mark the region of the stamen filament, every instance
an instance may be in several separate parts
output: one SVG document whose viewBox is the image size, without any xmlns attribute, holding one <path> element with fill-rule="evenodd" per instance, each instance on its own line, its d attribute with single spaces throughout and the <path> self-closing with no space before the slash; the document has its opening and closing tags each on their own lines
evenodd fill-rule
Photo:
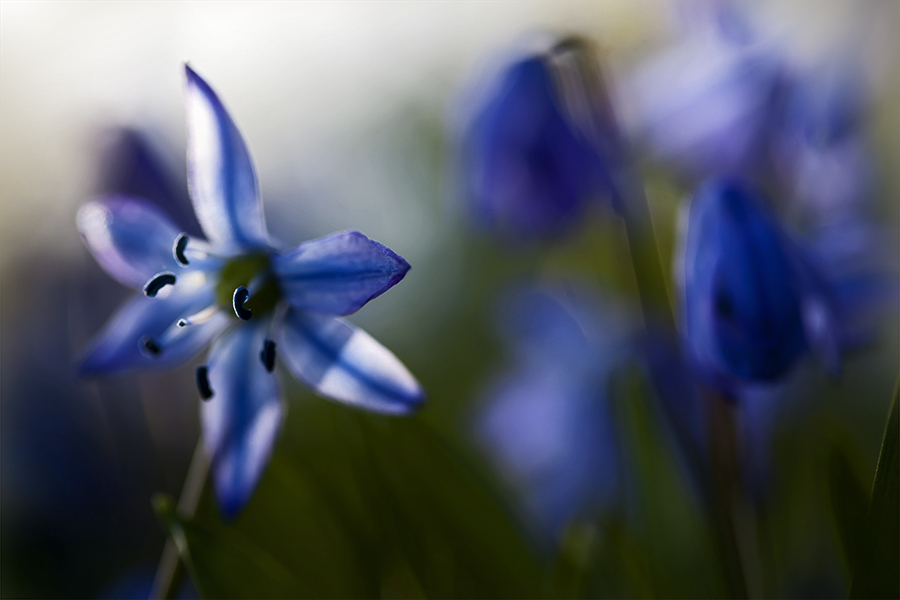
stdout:
<svg viewBox="0 0 900 600">
<path fill-rule="evenodd" d="M 213 304 L 194 314 L 180 319 L 176 322 L 178 327 L 184 327 L 206 323 L 219 313 L 220 310 L 217 304 Z"/>
</svg>

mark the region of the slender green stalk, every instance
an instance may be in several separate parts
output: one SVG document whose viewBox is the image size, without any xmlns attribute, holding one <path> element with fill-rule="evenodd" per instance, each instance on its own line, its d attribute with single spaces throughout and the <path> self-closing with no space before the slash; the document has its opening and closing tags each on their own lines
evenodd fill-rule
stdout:
<svg viewBox="0 0 900 600">
<path fill-rule="evenodd" d="M 623 220 L 645 327 L 656 326 L 674 332 L 676 328 L 672 303 L 665 286 L 664 271 L 653 226 L 651 210 L 634 154 L 617 127 L 612 104 L 590 43 L 580 38 L 570 38 L 558 43 L 550 58 L 560 67 L 560 85 L 569 93 L 565 94 L 568 114 L 588 136 L 596 151 L 607 162 L 618 211 Z M 747 556 L 751 551 L 752 527 L 742 527 L 746 520 L 739 517 L 750 515 L 741 481 L 740 464 L 734 418 L 730 404 L 722 396 L 709 394 L 706 408 L 709 428 L 711 481 L 707 490 L 713 528 L 717 533 L 724 569 L 731 594 L 736 598 L 748 598 Z M 688 452 L 689 459 L 701 460 L 696 455 Z M 696 466 L 702 471 L 708 466 L 702 462 Z"/>
<path fill-rule="evenodd" d="M 712 476 L 711 489 L 714 528 L 722 551 L 721 557 L 730 593 L 733 598 L 749 598 L 748 587 L 745 572 L 745 561 L 740 542 L 743 531 L 738 524 L 738 518 L 743 497 L 740 468 L 736 441 L 736 431 L 732 406 L 721 395 L 711 392 L 706 394 L 708 435 Z"/>
<path fill-rule="evenodd" d="M 194 515 L 205 485 L 209 467 L 202 441 L 197 443 L 176 510 L 179 518 L 189 519 Z M 168 536 L 157 570 L 151 591 L 150 597 L 158 600 L 173 598 L 184 576 L 184 570 L 177 546 L 173 538 Z"/>
</svg>

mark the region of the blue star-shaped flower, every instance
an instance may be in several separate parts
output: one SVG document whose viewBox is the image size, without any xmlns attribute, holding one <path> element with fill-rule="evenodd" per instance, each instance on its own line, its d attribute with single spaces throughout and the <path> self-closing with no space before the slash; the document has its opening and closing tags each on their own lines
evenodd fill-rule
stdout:
<svg viewBox="0 0 900 600">
<path fill-rule="evenodd" d="M 369 335 L 338 317 L 355 311 L 399 282 L 411 267 L 402 257 L 357 231 L 338 232 L 282 252 L 275 248 L 267 232 L 254 168 L 242 136 L 214 91 L 188 66 L 186 88 L 188 180 L 192 203 L 207 240 L 193 239 L 180 232 L 163 212 L 145 201 L 127 196 L 106 196 L 90 201 L 78 211 L 78 228 L 97 261 L 115 280 L 143 292 L 125 304 L 111 319 L 94 342 L 81 368 L 84 374 L 101 374 L 148 367 L 172 367 L 187 361 L 212 341 L 206 365 L 197 368 L 197 384 L 203 400 L 201 418 L 205 449 L 210 460 L 216 495 L 223 514 L 234 517 L 248 501 L 267 463 L 283 417 L 282 399 L 273 373 L 276 349 L 293 375 L 324 397 L 381 413 L 405 415 L 424 402 L 424 391 L 402 363 Z"/>
</svg>

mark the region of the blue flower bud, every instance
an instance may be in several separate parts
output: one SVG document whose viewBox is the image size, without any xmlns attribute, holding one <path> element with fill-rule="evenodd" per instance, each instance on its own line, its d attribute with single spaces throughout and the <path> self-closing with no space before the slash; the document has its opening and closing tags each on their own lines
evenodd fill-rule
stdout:
<svg viewBox="0 0 900 600">
<path fill-rule="evenodd" d="M 720 179 L 706 183 L 697 193 L 690 205 L 680 267 L 684 333 L 692 355 L 704 373 L 728 381 L 770 381 L 784 375 L 807 346 L 803 313 L 809 312 L 804 293 L 807 279 L 799 252 L 763 205 L 763 201 L 755 190 L 738 180 Z"/>
<path fill-rule="evenodd" d="M 469 126 L 464 144 L 463 171 L 465 191 L 477 222 L 497 233 L 523 238 L 547 237 L 561 234 L 575 223 L 582 214 L 587 200 L 603 180 L 601 160 L 586 140 L 574 130 L 562 112 L 561 101 L 548 65 L 543 57 L 533 56 L 515 63 L 504 72 L 502 81 Z"/>
</svg>

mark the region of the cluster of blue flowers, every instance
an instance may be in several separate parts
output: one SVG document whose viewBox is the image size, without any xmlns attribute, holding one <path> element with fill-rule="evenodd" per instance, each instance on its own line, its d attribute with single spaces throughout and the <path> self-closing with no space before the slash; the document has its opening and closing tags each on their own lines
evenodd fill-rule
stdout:
<svg viewBox="0 0 900 600">
<path fill-rule="evenodd" d="M 651 59 L 624 88 L 629 101 L 621 130 L 588 43 L 565 41 L 546 52 L 526 55 L 506 68 L 463 132 L 460 186 L 474 221 L 501 242 L 561 242 L 588 219 L 591 204 L 611 201 L 629 237 L 649 230 L 628 203 L 645 202 L 635 160 L 641 150 L 667 167 L 693 192 L 683 208 L 673 272 L 676 321 L 656 330 L 651 306 L 644 305 L 643 321 L 581 282 L 529 282 L 503 297 L 500 319 L 513 358 L 509 368 L 485 385 L 473 428 L 479 445 L 518 492 L 537 536 L 556 541 L 573 518 L 615 508 L 624 496 L 625 449 L 618 438 L 610 388 L 619 366 L 637 361 L 647 368 L 680 441 L 706 453 L 703 396 L 749 406 L 755 393 L 784 382 L 806 353 L 815 356 L 831 376 L 839 373 L 843 353 L 867 339 L 856 319 L 859 307 L 885 297 L 879 270 L 853 271 L 861 248 L 850 240 L 871 237 L 867 203 L 872 185 L 861 126 L 861 99 L 847 91 L 842 74 L 797 72 L 738 15 L 728 14 L 688 42 Z M 188 186 L 203 237 L 187 234 L 155 206 L 139 198 L 112 194 L 89 201 L 78 214 L 78 227 L 90 251 L 110 276 L 139 293 L 115 314 L 93 344 L 81 366 L 85 375 L 181 365 L 210 345 L 208 357 L 196 370 L 204 445 L 211 464 L 215 493 L 223 515 L 233 518 L 247 504 L 267 464 L 285 412 L 275 375 L 276 356 L 295 377 L 321 396 L 381 414 L 409 414 L 425 401 L 422 387 L 393 354 L 343 319 L 402 280 L 410 267 L 401 256 L 357 231 L 340 232 L 282 251 L 268 236 L 253 163 L 241 134 L 212 88 L 187 66 Z M 746 410 L 744 428 L 766 429 L 767 411 Z M 656 335 L 676 344 L 647 342 Z"/>
<path fill-rule="evenodd" d="M 688 41 L 651 58 L 623 88 L 623 128 L 634 149 L 617 139 L 605 145 L 617 155 L 599 154 L 595 136 L 572 107 L 591 95 L 584 77 L 576 90 L 554 60 L 557 49 L 519 59 L 505 70 L 495 91 L 473 119 L 465 139 L 462 177 L 475 220 L 503 242 L 511 235 L 536 242 L 554 234 L 558 240 L 585 219 L 585 203 L 610 191 L 608 184 L 641 149 L 674 172 L 678 180 L 695 189 L 683 208 L 672 275 L 677 287 L 677 345 L 666 344 L 666 329 L 652 332 L 632 324 L 630 335 L 621 333 L 621 317 L 595 308 L 593 318 L 601 327 L 572 327 L 576 314 L 548 295 L 521 323 L 511 348 L 520 348 L 522 331 L 540 331 L 539 352 L 487 387 L 479 432 L 483 447 L 520 490 L 526 510 L 544 520 L 554 536 L 589 505 L 595 509 L 615 494 L 618 454 L 610 430 L 606 388 L 613 366 L 627 356 L 645 363 L 656 383 L 664 411 L 695 454 L 708 446 L 702 396 L 711 394 L 738 404 L 743 441 L 763 445 L 773 429 L 778 390 L 805 354 L 813 355 L 831 377 L 839 375 L 842 355 L 871 337 L 860 317 L 896 294 L 896 285 L 870 257 L 882 248 L 870 213 L 872 181 L 862 127 L 863 91 L 848 84 L 853 72 L 835 69 L 808 71 L 790 67 L 774 45 L 764 43 L 734 6 L 718 2 L 716 12 Z M 617 332 L 619 343 L 600 352 L 585 345 L 584 336 L 605 328 Z M 747 446 L 747 471 L 763 468 L 750 463 L 767 449 Z M 617 190 L 634 189 L 635 181 L 618 182 Z M 630 210 L 618 210 L 629 229 Z M 644 201 L 624 194 L 617 202 Z M 761 189 L 777 195 L 774 203 Z"/>
</svg>

